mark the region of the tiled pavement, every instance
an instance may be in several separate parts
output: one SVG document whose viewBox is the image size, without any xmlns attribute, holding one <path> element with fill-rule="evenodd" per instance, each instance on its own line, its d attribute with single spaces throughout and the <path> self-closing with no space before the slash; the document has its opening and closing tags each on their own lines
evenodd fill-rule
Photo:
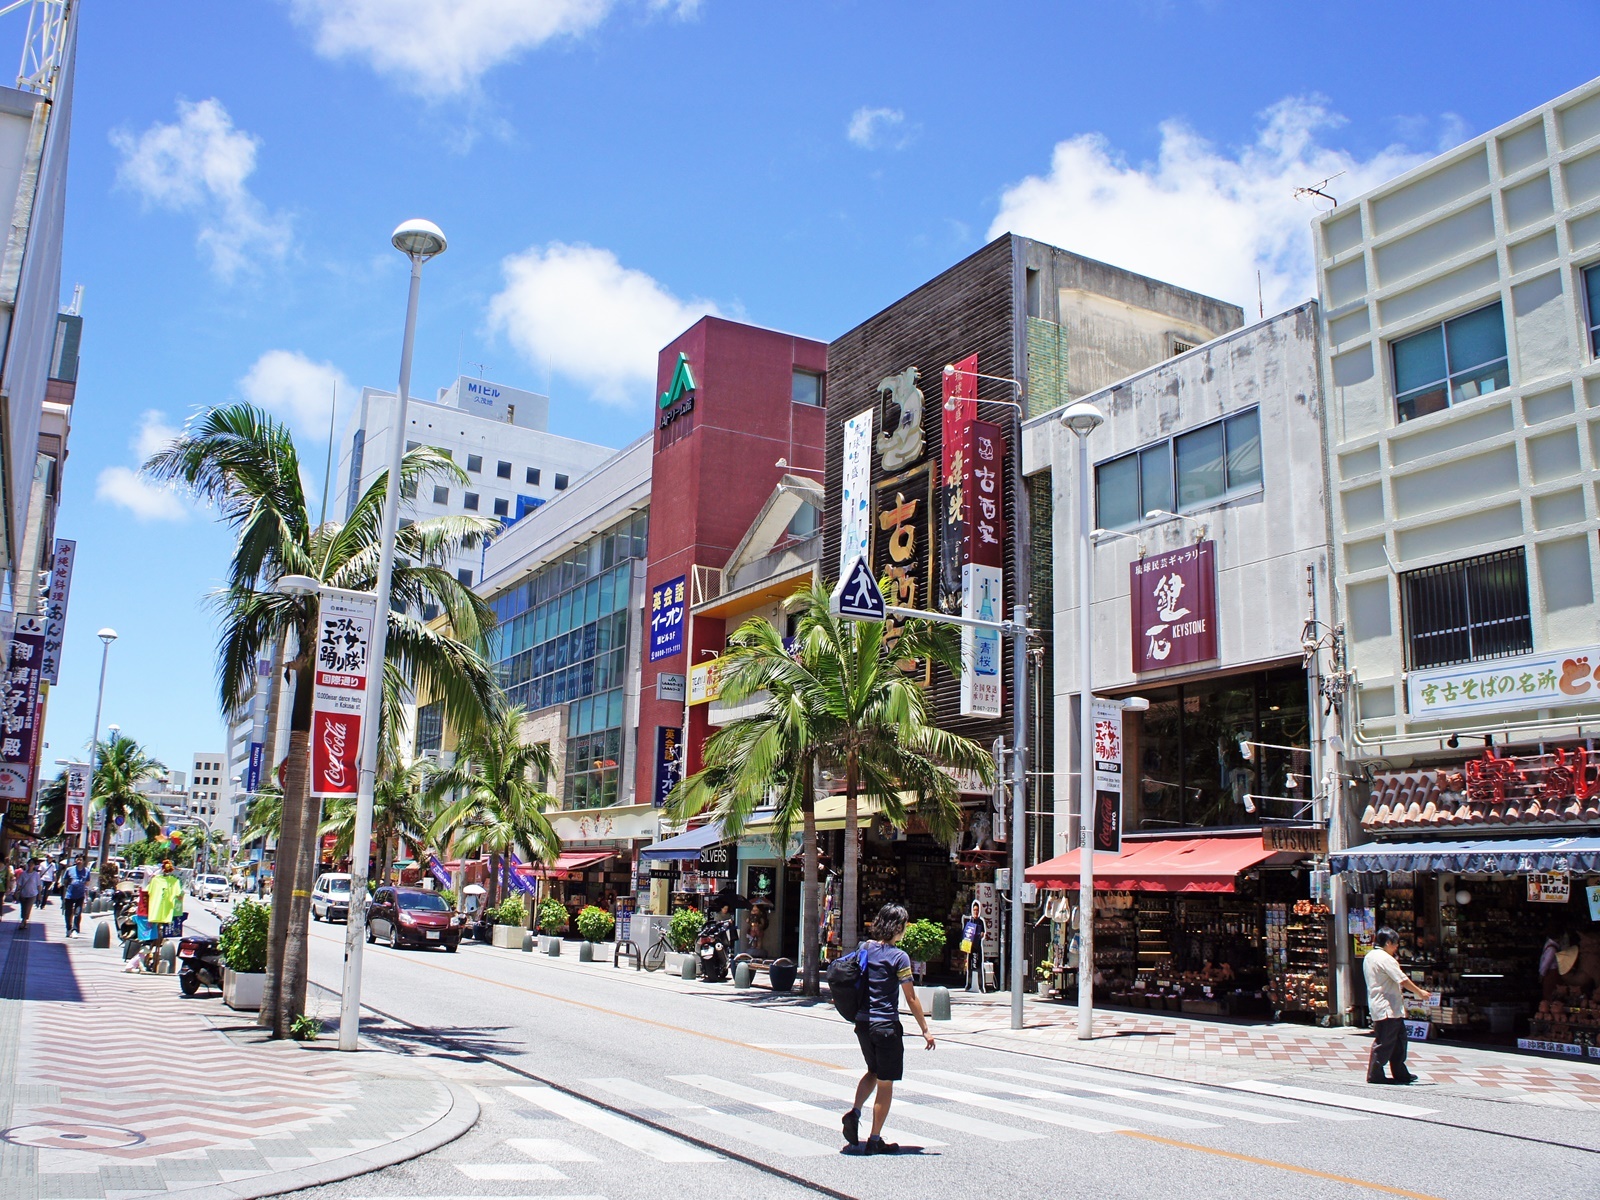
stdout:
<svg viewBox="0 0 1600 1200">
<path fill-rule="evenodd" d="M 245 1198 L 342 1178 L 426 1152 L 458 1136 L 476 1119 L 477 1105 L 467 1092 L 392 1054 L 339 1055 L 325 1041 L 313 1047 L 267 1041 L 250 1014 L 229 1011 L 216 999 L 183 999 L 173 976 L 124 975 L 116 950 L 93 950 L 90 936 L 65 942 L 48 918 L 20 934 L 10 918 L 0 926 L 0 1200 L 88 1200 L 173 1194 Z"/>
</svg>

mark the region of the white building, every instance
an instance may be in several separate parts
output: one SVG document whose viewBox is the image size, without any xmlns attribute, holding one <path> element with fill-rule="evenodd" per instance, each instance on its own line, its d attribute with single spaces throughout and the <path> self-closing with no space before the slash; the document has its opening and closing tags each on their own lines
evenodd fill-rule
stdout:
<svg viewBox="0 0 1600 1200">
<path fill-rule="evenodd" d="M 231 818 L 233 794 L 230 778 L 227 754 L 221 751 L 197 752 L 193 755 L 187 795 L 186 815 L 202 820 L 220 829 L 229 829 L 229 820 L 218 821 L 217 817 Z"/>
<path fill-rule="evenodd" d="M 549 397 L 463 375 L 447 388 L 441 388 L 436 401 L 409 400 L 405 436 L 407 449 L 429 444 L 449 455 L 469 476 L 466 486 L 446 482 L 424 485 L 426 493 L 410 497 L 404 520 L 446 515 L 474 515 L 498 518 L 507 526 L 556 496 L 615 452 L 608 448 L 548 432 Z M 331 511 L 341 519 L 348 516 L 363 490 L 387 467 L 393 447 L 396 400 L 395 394 L 367 387 L 341 441 L 335 477 L 339 487 Z M 483 573 L 484 551 L 463 552 L 451 566 L 460 580 L 472 587 Z"/>
</svg>

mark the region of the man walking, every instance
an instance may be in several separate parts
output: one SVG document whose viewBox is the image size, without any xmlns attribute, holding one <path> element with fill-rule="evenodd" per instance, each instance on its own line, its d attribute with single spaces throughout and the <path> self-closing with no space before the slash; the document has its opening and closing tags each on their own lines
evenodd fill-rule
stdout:
<svg viewBox="0 0 1600 1200">
<path fill-rule="evenodd" d="M 1364 957 L 1363 970 L 1368 990 L 1369 1013 L 1374 1031 L 1374 1042 L 1369 1061 L 1367 1080 L 1370 1084 L 1410 1084 L 1418 1078 L 1408 1070 L 1406 1063 L 1408 1044 L 1404 1021 L 1404 992 L 1426 1000 L 1429 993 L 1411 980 L 1394 956 L 1399 944 L 1398 934 L 1391 928 L 1384 927 L 1375 932 L 1373 948 Z M 1384 1070 L 1386 1063 L 1393 1077 L 1386 1076 Z"/>
<path fill-rule="evenodd" d="M 55 884 L 57 869 L 55 862 L 47 857 L 40 866 L 40 883 L 38 903 L 41 909 L 49 906 L 49 898 Z"/>
<path fill-rule="evenodd" d="M 86 854 L 79 853 L 70 867 L 66 868 L 63 877 L 63 912 L 67 938 L 75 938 L 81 933 L 81 917 L 87 894 L 88 884 L 91 877 Z"/>
<path fill-rule="evenodd" d="M 31 914 L 38 897 L 41 884 L 38 860 L 30 857 L 16 877 L 15 890 L 20 910 L 19 928 L 25 928 L 29 926 Z"/>
<path fill-rule="evenodd" d="M 888 903 L 880 909 L 871 927 L 872 940 L 865 945 L 864 996 L 856 1017 L 856 1034 L 867 1068 L 858 1085 L 852 1109 L 842 1118 L 843 1133 L 850 1147 L 860 1146 L 860 1119 L 867 1100 L 875 1094 L 870 1134 L 862 1152 L 866 1154 L 895 1154 L 900 1146 L 883 1141 L 882 1133 L 892 1102 L 893 1084 L 903 1077 L 903 1031 L 899 1017 L 899 998 L 902 991 L 922 1033 L 927 1051 L 935 1048 L 935 1041 L 913 986 L 910 956 L 896 946 L 904 932 L 909 917 L 905 908 Z"/>
</svg>

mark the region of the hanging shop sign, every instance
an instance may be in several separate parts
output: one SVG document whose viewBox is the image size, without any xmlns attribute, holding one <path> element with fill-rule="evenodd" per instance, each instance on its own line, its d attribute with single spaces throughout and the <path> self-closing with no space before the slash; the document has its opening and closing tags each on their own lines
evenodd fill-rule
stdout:
<svg viewBox="0 0 1600 1200">
<path fill-rule="evenodd" d="M 64 832 L 70 834 L 81 833 L 90 790 L 90 764 L 73 761 L 67 765 L 66 810 Z"/>
<path fill-rule="evenodd" d="M 1600 922 L 1600 885 L 1588 885 L 1585 889 L 1586 898 L 1590 921 L 1595 922 Z"/>
<path fill-rule="evenodd" d="M 939 606 L 946 611 L 954 611 L 961 602 L 963 589 L 962 569 L 969 560 L 966 555 L 970 513 L 968 438 L 971 423 L 977 419 L 977 358 L 975 354 L 954 362 L 943 377 L 943 400 L 941 408 L 940 522 L 939 579 L 940 589 Z"/>
<path fill-rule="evenodd" d="M 699 873 L 703 876 L 713 878 L 733 878 L 736 855 L 736 843 L 720 843 L 703 849 L 699 852 L 698 865 Z"/>
<path fill-rule="evenodd" d="M 707 703 L 720 697 L 724 672 L 728 661 L 724 658 L 719 657 L 690 667 L 688 685 L 688 702 L 691 706 Z"/>
<path fill-rule="evenodd" d="M 685 674 L 662 672 L 656 676 L 656 698 L 664 702 L 684 703 L 687 692 Z"/>
<path fill-rule="evenodd" d="M 1130 564 L 1130 592 L 1133 627 L 1133 670 L 1143 672 L 1208 661 L 1218 657 L 1216 622 L 1216 586 L 1214 542 L 1209 540 L 1136 560 Z"/>
<path fill-rule="evenodd" d="M 920 374 L 914 366 L 881 378 L 877 385 L 878 434 L 876 443 L 881 471 L 886 474 L 902 471 L 913 465 L 922 457 L 925 447 L 924 418 L 924 395 L 916 385 Z"/>
<path fill-rule="evenodd" d="M 53 686 L 58 683 L 66 614 L 68 606 L 76 545 L 74 540 L 56 539 L 46 602 L 45 621 L 46 625 L 41 666 L 41 678 Z"/>
<path fill-rule="evenodd" d="M 871 491 L 871 460 L 874 411 L 868 409 L 844 422 L 843 435 L 841 484 L 841 536 L 838 575 L 842 577 L 855 561 L 869 556 L 871 545 L 872 498 Z"/>
<path fill-rule="evenodd" d="M 1093 757 L 1092 782 L 1094 796 L 1093 817 L 1094 850 L 1098 852 L 1120 853 L 1121 809 L 1123 778 L 1123 712 L 1120 704 L 1095 701 L 1091 704 Z"/>
<path fill-rule="evenodd" d="M 933 559 L 933 528 L 931 508 L 933 485 L 931 469 L 922 468 L 879 484 L 876 493 L 876 532 L 873 567 L 888 606 L 921 609 L 930 608 Z M 903 622 L 890 618 L 886 637 L 891 648 L 898 639 Z"/>
<path fill-rule="evenodd" d="M 1408 710 L 1414 720 L 1484 711 L 1508 711 L 1600 703 L 1600 646 L 1540 653 L 1486 662 L 1411 672 L 1407 678 Z"/>
<path fill-rule="evenodd" d="M 1003 499 L 1005 443 L 1001 429 L 992 423 L 973 421 L 966 428 L 966 446 L 963 451 L 965 483 L 962 494 L 970 507 L 965 515 L 962 615 L 972 619 L 999 622 L 1003 607 L 1003 546 L 1004 522 Z M 960 711 L 962 715 L 999 717 L 1002 711 L 1002 642 L 998 630 L 962 627 L 963 663 Z"/>
<path fill-rule="evenodd" d="M 0 695 L 0 798 L 21 802 L 25 812 L 31 795 L 38 736 L 39 690 L 46 627 L 45 618 L 37 613 L 16 616 L 9 653 L 8 668 Z"/>
<path fill-rule="evenodd" d="M 650 649 L 649 660 L 653 662 L 682 653 L 684 649 L 686 576 L 682 575 L 652 587 L 650 602 Z"/>
<path fill-rule="evenodd" d="M 686 354 L 680 352 L 668 389 L 661 394 L 658 401 L 658 428 L 665 429 L 694 409 L 696 394 L 696 384 Z"/>
<path fill-rule="evenodd" d="M 1569 903 L 1571 895 L 1570 875 L 1564 872 L 1531 872 L 1526 878 L 1526 898 L 1529 903 L 1542 903 L 1565 904 Z"/>
<path fill-rule="evenodd" d="M 377 612 L 376 594 L 328 588 L 321 590 L 313 670 L 313 711 L 311 737 L 312 796 L 355 796 L 359 789 L 360 750 L 367 711 L 371 644 Z"/>
<path fill-rule="evenodd" d="M 1269 826 L 1262 829 L 1263 849 L 1275 852 L 1286 852 L 1311 856 L 1326 855 L 1329 846 L 1328 831 L 1326 827 L 1288 826 Z"/>
<path fill-rule="evenodd" d="M 658 809 L 664 805 L 669 794 L 682 777 L 682 728 L 674 726 L 658 726 L 656 738 L 656 789 L 652 805 Z"/>
</svg>

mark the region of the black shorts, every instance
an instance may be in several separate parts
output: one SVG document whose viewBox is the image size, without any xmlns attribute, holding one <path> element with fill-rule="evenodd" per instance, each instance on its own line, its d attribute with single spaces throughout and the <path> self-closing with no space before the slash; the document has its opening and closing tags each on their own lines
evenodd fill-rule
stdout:
<svg viewBox="0 0 1600 1200">
<path fill-rule="evenodd" d="M 904 1066 L 903 1031 L 900 1026 L 871 1026 L 857 1025 L 856 1034 L 868 1072 L 881 1081 L 898 1081 L 902 1079 Z"/>
</svg>

